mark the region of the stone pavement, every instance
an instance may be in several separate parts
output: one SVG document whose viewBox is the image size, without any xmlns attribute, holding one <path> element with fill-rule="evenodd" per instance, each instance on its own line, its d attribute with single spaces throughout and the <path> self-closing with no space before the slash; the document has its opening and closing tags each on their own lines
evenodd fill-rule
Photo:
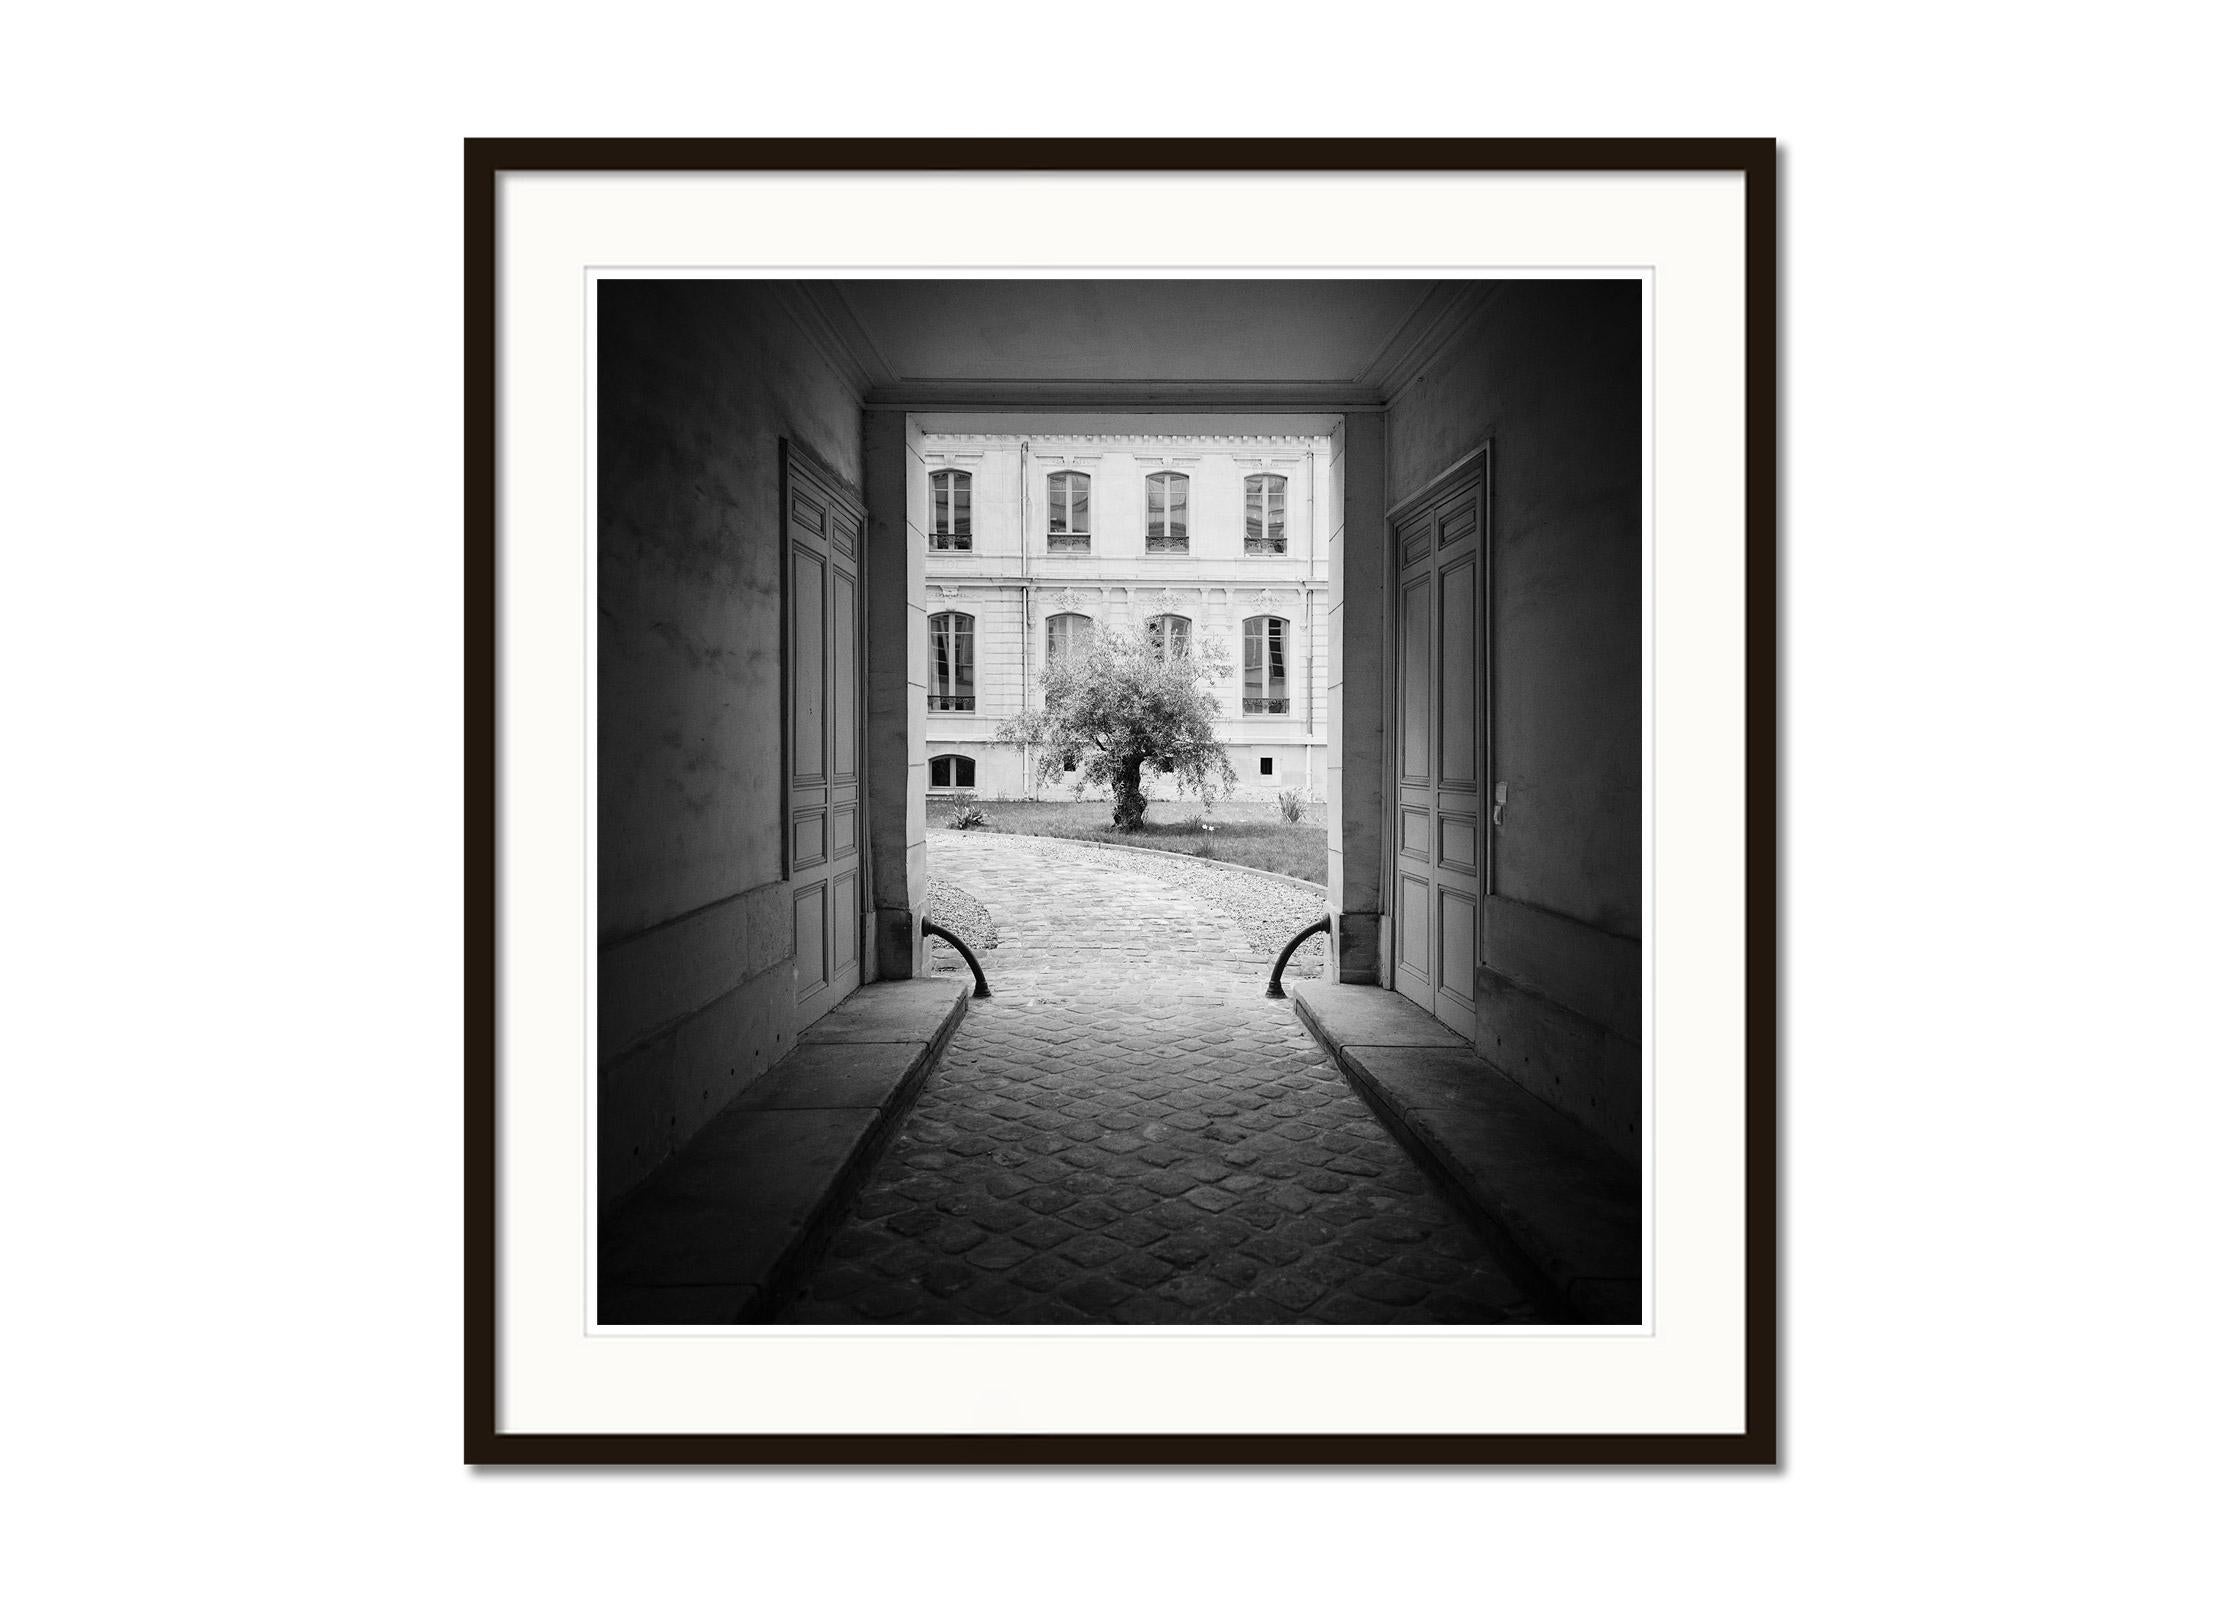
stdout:
<svg viewBox="0 0 2240 1600">
<path fill-rule="evenodd" d="M 940 1064 L 818 1263 L 778 1320 L 799 1323 L 1484 1323 L 1546 1320 L 1348 1087 L 1285 1002 L 1261 998 L 1267 960 L 1244 949 L 1235 922 L 1108 852 L 1020 837 L 936 833 L 929 842 L 932 870 L 953 876 L 988 906 L 1002 937 L 986 964 L 994 997 L 973 1002 Z"/>
</svg>

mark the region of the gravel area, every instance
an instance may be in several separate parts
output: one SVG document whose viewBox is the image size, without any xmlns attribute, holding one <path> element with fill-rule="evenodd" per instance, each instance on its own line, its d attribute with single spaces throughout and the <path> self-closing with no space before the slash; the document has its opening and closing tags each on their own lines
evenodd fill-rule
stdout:
<svg viewBox="0 0 2240 1600">
<path fill-rule="evenodd" d="M 958 885 L 955 879 L 936 874 L 929 877 L 925 917 L 960 937 L 977 953 L 997 948 L 999 941 L 998 930 L 985 905 Z"/>
</svg>

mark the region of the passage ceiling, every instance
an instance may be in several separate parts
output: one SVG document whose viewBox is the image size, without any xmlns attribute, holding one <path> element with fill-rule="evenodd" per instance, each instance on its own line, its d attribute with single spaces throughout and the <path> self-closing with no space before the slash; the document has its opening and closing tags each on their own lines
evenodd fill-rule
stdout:
<svg viewBox="0 0 2240 1600">
<path fill-rule="evenodd" d="M 891 403 L 1096 403 L 1158 398 L 1341 404 L 1375 403 L 1392 380 L 1464 315 L 1483 284 L 1425 279 L 942 279 L 934 280 L 831 280 L 801 286 L 864 375 L 870 401 Z"/>
</svg>

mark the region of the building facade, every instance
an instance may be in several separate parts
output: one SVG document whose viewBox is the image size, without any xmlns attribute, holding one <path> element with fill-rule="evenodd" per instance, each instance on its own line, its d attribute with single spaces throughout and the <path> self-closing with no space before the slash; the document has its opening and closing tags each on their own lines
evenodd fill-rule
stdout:
<svg viewBox="0 0 2240 1600">
<path fill-rule="evenodd" d="M 1216 726 L 1238 780 L 1232 798 L 1272 800 L 1285 789 L 1322 796 L 1329 729 L 1327 663 L 1331 442 L 1327 436 L 927 434 L 924 441 L 929 538 L 925 582 L 928 788 L 934 797 L 1071 798 L 1075 785 L 1037 778 L 1026 750 L 994 739 L 996 728 L 1032 703 L 1043 666 L 1097 624 L 1147 629 L 1164 640 L 1219 641 L 1233 670 L 1210 685 L 1222 708 Z M 1175 798 L 1175 780 L 1147 777 L 1147 793 Z"/>
</svg>

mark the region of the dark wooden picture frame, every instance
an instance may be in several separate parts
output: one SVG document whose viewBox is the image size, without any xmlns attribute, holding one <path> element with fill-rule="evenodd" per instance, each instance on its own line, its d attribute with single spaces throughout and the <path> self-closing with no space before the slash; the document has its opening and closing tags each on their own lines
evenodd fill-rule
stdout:
<svg viewBox="0 0 2240 1600">
<path fill-rule="evenodd" d="M 466 693 L 465 1458 L 475 1464 L 1670 1464 L 1772 1464 L 1777 1456 L 1777 1268 L 1776 285 L 1775 144 L 1770 140 L 774 140 L 472 139 L 465 142 Z M 1744 1161 L 1745 1427 L 1733 1434 L 866 1434 L 583 1434 L 507 1432 L 500 1427 L 499 1191 L 501 922 L 500 917 L 500 186 L 507 175 L 549 173 L 708 173 L 728 171 L 951 173 L 989 172 L 1590 173 L 1738 175 L 1744 182 L 1744 260 L 1746 733 Z"/>
</svg>

